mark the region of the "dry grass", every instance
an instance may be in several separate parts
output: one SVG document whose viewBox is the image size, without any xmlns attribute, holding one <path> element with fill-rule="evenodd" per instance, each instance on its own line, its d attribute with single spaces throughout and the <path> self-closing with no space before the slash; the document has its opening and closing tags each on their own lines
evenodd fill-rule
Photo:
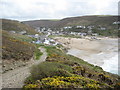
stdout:
<svg viewBox="0 0 120 90">
<path fill-rule="evenodd" d="M 11 60 L 9 59 L 21 60 L 28 60 L 32 57 L 33 57 L 34 54 L 35 46 L 27 42 L 21 41 L 11 37 L 9 33 L 4 31 L 3 30 L 2 37 L 2 57 L 3 61 L 4 59 Z"/>
</svg>

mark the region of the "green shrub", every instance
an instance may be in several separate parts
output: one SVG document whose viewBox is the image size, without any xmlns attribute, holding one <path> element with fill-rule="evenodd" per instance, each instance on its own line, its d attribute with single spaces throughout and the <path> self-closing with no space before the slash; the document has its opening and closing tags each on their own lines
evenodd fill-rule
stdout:
<svg viewBox="0 0 120 90">
<path fill-rule="evenodd" d="M 67 65 L 62 64 L 55 62 L 45 62 L 41 63 L 39 65 L 35 66 L 33 66 L 31 70 L 31 74 L 32 78 L 36 80 L 48 77 L 57 76 L 71 76 L 72 71 L 73 72 L 71 67 Z"/>
<path fill-rule="evenodd" d="M 43 53 L 39 51 L 41 50 L 37 49 L 36 48 L 35 55 L 35 59 L 38 60 L 39 60 L 40 57 Z"/>
</svg>

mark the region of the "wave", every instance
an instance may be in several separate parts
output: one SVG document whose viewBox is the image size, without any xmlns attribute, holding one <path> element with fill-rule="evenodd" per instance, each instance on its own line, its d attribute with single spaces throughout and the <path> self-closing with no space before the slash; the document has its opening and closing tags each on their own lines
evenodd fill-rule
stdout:
<svg viewBox="0 0 120 90">
<path fill-rule="evenodd" d="M 88 56 L 86 54 L 87 52 L 81 50 L 75 49 L 71 49 L 67 51 L 69 52 L 66 54 L 69 54 L 75 56 L 84 60 L 84 61 L 88 61 L 87 62 L 92 64 L 95 65 L 102 67 L 104 71 L 110 72 L 116 74 L 118 74 L 118 53 L 116 52 L 109 53 L 103 52 L 101 52 L 97 54 L 92 54 Z M 98 58 L 100 59 L 95 59 Z"/>
<path fill-rule="evenodd" d="M 107 60 L 104 60 L 104 64 L 100 67 L 102 67 L 104 71 L 110 72 L 116 74 L 118 74 L 118 54 L 113 57 Z"/>
</svg>

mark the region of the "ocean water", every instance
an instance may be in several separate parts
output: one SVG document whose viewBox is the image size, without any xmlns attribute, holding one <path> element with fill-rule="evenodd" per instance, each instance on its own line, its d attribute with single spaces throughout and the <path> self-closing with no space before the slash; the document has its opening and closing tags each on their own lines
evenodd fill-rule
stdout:
<svg viewBox="0 0 120 90">
<path fill-rule="evenodd" d="M 109 60 L 104 60 L 104 64 L 100 67 L 104 68 L 102 69 L 108 72 L 115 73 L 113 74 L 118 74 L 118 54 L 113 57 L 108 59 Z"/>
<path fill-rule="evenodd" d="M 110 72 L 115 74 L 119 74 L 120 76 L 120 73 L 118 73 L 118 67 L 119 69 L 118 65 L 119 67 L 118 62 L 118 53 L 116 52 L 107 53 L 103 52 L 96 54 L 92 54 L 89 56 L 86 55 L 86 52 L 84 52 L 81 50 L 74 49 L 70 49 L 70 51 L 69 49 L 67 54 L 69 54 L 75 56 L 84 60 L 88 62 L 89 63 L 94 64 L 92 65 L 97 65 L 103 68 L 104 71 Z M 104 64 L 99 64 L 102 62 Z"/>
</svg>

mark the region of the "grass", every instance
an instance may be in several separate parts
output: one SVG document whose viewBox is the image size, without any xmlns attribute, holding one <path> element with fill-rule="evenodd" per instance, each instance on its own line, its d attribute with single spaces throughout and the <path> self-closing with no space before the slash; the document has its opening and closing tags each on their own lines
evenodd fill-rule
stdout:
<svg viewBox="0 0 120 90">
<path fill-rule="evenodd" d="M 27 42 L 31 42 L 36 39 L 31 37 L 30 37 L 26 35 L 24 35 L 12 34 L 14 36 L 12 37 L 18 40 Z"/>
<path fill-rule="evenodd" d="M 60 37 L 67 37 L 76 38 L 80 38 L 82 37 L 78 35 L 74 36 L 76 35 L 50 35 L 49 38 Z"/>
<path fill-rule="evenodd" d="M 55 76 L 71 76 L 71 73 L 69 72 L 73 72 L 71 67 L 63 64 L 61 64 L 57 62 L 44 62 L 42 63 L 38 64 L 40 65 L 34 66 L 32 67 L 31 72 L 32 78 L 34 78 L 34 80 L 42 80 L 40 79 L 45 78 Z"/>
<path fill-rule="evenodd" d="M 60 50 L 59 49 L 55 49 L 57 48 L 53 46 L 45 46 L 46 49 L 48 54 L 48 57 L 55 58 L 56 58 L 56 61 L 61 61 L 72 63 L 78 63 L 84 65 L 86 65 L 90 67 L 93 67 L 95 65 L 90 64 L 87 62 L 83 61 L 83 60 L 73 56 L 69 55 L 68 55 Z M 57 58 L 58 58 L 58 59 L 57 60 Z M 61 60 L 59 60 L 59 59 L 60 59 Z"/>
<path fill-rule="evenodd" d="M 39 57 L 43 55 L 43 53 L 38 49 L 36 49 L 35 54 L 35 59 L 38 60 L 41 58 Z"/>
<path fill-rule="evenodd" d="M 35 49 L 36 49 L 36 46 L 33 44 L 29 43 L 25 41 L 21 41 L 21 40 L 15 38 L 14 35 L 12 35 L 6 31 L 3 30 L 2 33 L 2 59 L 5 60 L 3 59 L 10 60 L 12 59 L 17 60 L 28 60 L 33 57 Z"/>
<path fill-rule="evenodd" d="M 54 88 L 91 88 L 95 89 L 102 88 L 109 88 L 114 87 L 114 86 L 116 83 L 117 76 L 112 76 L 111 78 L 111 74 L 108 73 L 102 70 L 102 68 L 95 66 L 84 61 L 83 60 L 70 55 L 68 55 L 65 53 L 60 49 L 53 46 L 42 46 L 47 49 L 46 50 L 48 54 L 48 56 L 45 62 L 39 64 L 39 65 L 31 67 L 31 76 L 26 79 L 24 88 L 26 89 L 27 88 L 45 88 L 49 89 Z"/>
<path fill-rule="evenodd" d="M 5 19 L 2 19 L 2 29 L 8 31 L 14 31 L 18 32 L 23 31 L 23 30 L 27 32 L 27 34 L 32 34 L 32 35 L 37 33 L 35 30 L 28 25 L 25 24 L 18 21 Z"/>
</svg>

